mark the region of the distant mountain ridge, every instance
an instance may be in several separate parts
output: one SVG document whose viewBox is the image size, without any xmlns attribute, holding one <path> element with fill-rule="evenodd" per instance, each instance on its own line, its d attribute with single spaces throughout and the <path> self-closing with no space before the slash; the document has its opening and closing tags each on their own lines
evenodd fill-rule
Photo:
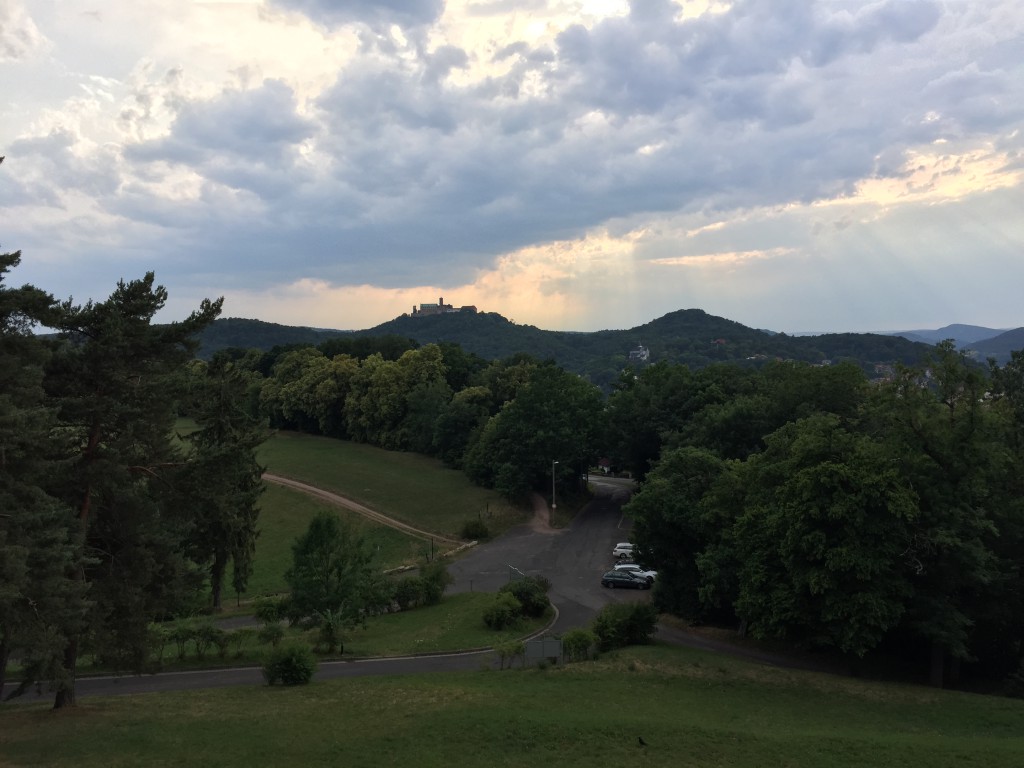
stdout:
<svg viewBox="0 0 1024 768">
<path fill-rule="evenodd" d="M 880 375 L 895 363 L 915 364 L 923 360 L 934 344 L 893 334 L 835 333 L 800 337 L 754 329 L 697 309 L 684 309 L 627 330 L 604 330 L 592 332 L 548 331 L 528 325 L 518 325 L 496 313 L 455 313 L 416 317 L 406 315 L 366 330 L 346 331 L 281 325 L 252 319 L 230 318 L 217 321 L 200 336 L 200 356 L 209 359 L 217 350 L 230 347 L 255 348 L 265 352 L 278 345 L 317 344 L 336 336 L 397 336 L 414 339 L 419 344 L 454 342 L 467 351 L 491 361 L 524 352 L 540 360 L 551 359 L 566 370 L 579 374 L 607 389 L 630 363 L 630 353 L 646 349 L 647 361 L 631 361 L 635 366 L 662 361 L 698 368 L 721 362 L 757 367 L 772 359 L 789 359 L 818 364 L 845 361 L 856 362 L 870 376 Z"/>
<path fill-rule="evenodd" d="M 971 351 L 980 361 L 992 357 L 1001 365 L 1009 361 L 1012 352 L 1024 348 L 1024 327 L 1015 329 L 995 329 L 979 326 L 960 324 L 951 324 L 938 329 L 930 330 L 894 331 L 888 333 L 914 341 L 919 341 L 933 345 L 951 338 L 958 349 Z"/>
</svg>

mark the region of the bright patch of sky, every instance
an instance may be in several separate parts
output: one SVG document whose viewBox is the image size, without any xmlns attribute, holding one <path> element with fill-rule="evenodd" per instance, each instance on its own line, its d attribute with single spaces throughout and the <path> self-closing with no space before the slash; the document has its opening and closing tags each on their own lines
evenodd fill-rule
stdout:
<svg viewBox="0 0 1024 768">
<path fill-rule="evenodd" d="M 165 319 L 181 318 L 205 297 L 226 296 L 225 316 L 343 329 L 366 329 L 440 297 L 546 329 L 585 330 L 634 327 L 677 309 L 696 308 L 755 327 L 789 331 L 864 331 L 937 327 L 955 322 L 1007 328 L 1024 326 L 1019 286 L 1024 283 L 1024 7 L 1016 0 L 952 0 L 676 2 L 669 0 L 102 0 L 0 0 L 0 250 L 23 252 L 13 283 L 32 282 L 61 298 L 103 299 L 118 282 L 152 270 L 171 295 Z"/>
</svg>

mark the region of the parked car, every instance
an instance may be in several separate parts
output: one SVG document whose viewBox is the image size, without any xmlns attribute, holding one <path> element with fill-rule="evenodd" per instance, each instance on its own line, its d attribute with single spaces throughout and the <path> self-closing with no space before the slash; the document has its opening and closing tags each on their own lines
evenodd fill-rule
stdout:
<svg viewBox="0 0 1024 768">
<path fill-rule="evenodd" d="M 607 572 L 602 576 L 601 581 L 602 586 L 608 588 L 623 588 L 650 589 L 651 585 L 646 578 L 635 575 L 628 571 L 613 570 Z"/>
<path fill-rule="evenodd" d="M 657 576 L 657 571 L 647 569 L 640 565 L 635 563 L 619 563 L 614 566 L 614 570 L 625 571 L 646 579 L 649 583 L 653 583 Z"/>
<path fill-rule="evenodd" d="M 628 542 L 621 542 L 616 544 L 612 551 L 612 556 L 620 559 L 633 557 L 633 544 Z"/>
</svg>

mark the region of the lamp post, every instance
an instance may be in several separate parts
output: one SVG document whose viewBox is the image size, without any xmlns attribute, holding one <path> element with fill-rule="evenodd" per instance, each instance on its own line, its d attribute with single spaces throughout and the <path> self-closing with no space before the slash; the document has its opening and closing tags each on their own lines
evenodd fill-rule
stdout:
<svg viewBox="0 0 1024 768">
<path fill-rule="evenodd" d="M 557 505 L 556 504 L 556 491 L 555 472 L 555 468 L 559 461 L 553 459 L 552 464 L 552 493 L 551 514 L 549 518 L 549 525 L 553 522 L 553 518 L 555 514 Z"/>
</svg>

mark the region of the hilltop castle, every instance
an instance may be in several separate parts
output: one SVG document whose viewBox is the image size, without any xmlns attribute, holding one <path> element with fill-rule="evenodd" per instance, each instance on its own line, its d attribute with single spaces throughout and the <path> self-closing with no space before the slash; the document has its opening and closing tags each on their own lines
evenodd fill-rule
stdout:
<svg viewBox="0 0 1024 768">
<path fill-rule="evenodd" d="M 412 312 L 412 317 L 418 317 L 441 314 L 462 312 L 477 313 L 476 307 L 471 305 L 456 307 L 452 305 L 446 305 L 442 296 L 437 303 L 422 303 L 418 308 L 414 306 Z"/>
</svg>

